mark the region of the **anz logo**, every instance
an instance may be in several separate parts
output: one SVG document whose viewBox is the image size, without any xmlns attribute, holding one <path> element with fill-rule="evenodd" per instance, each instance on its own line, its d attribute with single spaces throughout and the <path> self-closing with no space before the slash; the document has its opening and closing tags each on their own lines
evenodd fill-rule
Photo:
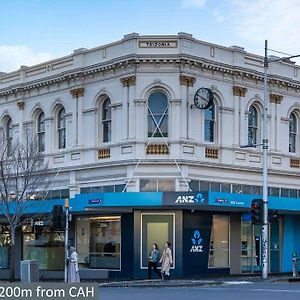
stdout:
<svg viewBox="0 0 300 300">
<path fill-rule="evenodd" d="M 200 231 L 199 230 L 195 230 L 192 238 L 191 239 L 193 245 L 192 246 L 190 250 L 190 252 L 202 253 L 203 251 L 203 245 L 201 244 L 203 240 L 201 237 Z"/>
<path fill-rule="evenodd" d="M 175 202 L 175 204 L 186 204 L 202 203 L 206 200 L 205 199 L 201 193 L 198 193 L 196 196 L 192 195 L 186 195 L 178 196 Z"/>
</svg>

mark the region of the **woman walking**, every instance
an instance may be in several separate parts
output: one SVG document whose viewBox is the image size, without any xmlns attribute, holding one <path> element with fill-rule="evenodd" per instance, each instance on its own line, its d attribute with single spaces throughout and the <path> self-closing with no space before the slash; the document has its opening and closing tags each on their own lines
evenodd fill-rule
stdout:
<svg viewBox="0 0 300 300">
<path fill-rule="evenodd" d="M 153 243 L 152 248 L 152 250 L 149 258 L 148 265 L 148 279 L 151 279 L 152 277 L 152 269 L 153 267 L 153 271 L 161 278 L 161 274 L 160 273 L 157 269 L 157 265 L 159 258 L 159 253 L 158 248 L 156 243 Z"/>
<path fill-rule="evenodd" d="M 170 279 L 170 268 L 173 263 L 172 255 L 171 248 L 170 250 L 171 243 L 167 242 L 166 241 L 164 248 L 161 259 L 160 258 L 161 268 L 162 279 L 166 279 L 166 280 Z"/>
<path fill-rule="evenodd" d="M 80 282 L 79 270 L 78 261 L 78 255 L 76 251 L 75 247 L 70 247 L 70 256 L 68 259 L 68 282 Z"/>
</svg>

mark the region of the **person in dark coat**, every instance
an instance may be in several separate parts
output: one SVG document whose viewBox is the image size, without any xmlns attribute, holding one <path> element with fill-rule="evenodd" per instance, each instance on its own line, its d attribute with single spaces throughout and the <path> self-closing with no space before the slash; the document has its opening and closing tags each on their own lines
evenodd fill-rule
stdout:
<svg viewBox="0 0 300 300">
<path fill-rule="evenodd" d="M 148 264 L 148 279 L 151 279 L 152 277 L 152 269 L 153 267 L 153 271 L 161 278 L 161 273 L 157 270 L 157 266 L 159 259 L 159 253 L 158 248 L 156 243 L 153 243 L 152 248 L 151 255 L 150 253 Z"/>
</svg>

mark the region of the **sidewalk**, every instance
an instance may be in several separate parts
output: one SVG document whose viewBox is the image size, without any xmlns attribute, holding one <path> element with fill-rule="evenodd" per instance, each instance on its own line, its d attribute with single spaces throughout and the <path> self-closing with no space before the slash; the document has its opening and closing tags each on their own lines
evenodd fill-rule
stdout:
<svg viewBox="0 0 300 300">
<path fill-rule="evenodd" d="M 213 278 L 185 279 L 176 279 L 166 280 L 154 279 L 150 280 L 146 279 L 137 280 L 119 281 L 105 282 L 99 283 L 99 287 L 103 288 L 108 287 L 164 287 L 172 287 L 176 286 L 181 287 L 197 286 L 220 285 L 225 285 L 252 284 L 258 282 L 274 282 L 283 281 L 287 282 L 294 278 L 288 274 L 286 275 L 272 275 L 266 280 L 257 275 L 249 276 L 233 276 Z M 300 277 L 299 277 L 290 282 L 300 281 Z"/>
</svg>

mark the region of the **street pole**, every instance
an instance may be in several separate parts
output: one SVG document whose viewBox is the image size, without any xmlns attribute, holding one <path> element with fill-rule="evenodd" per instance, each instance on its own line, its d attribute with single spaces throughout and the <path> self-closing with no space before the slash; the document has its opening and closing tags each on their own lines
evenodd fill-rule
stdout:
<svg viewBox="0 0 300 300">
<path fill-rule="evenodd" d="M 268 278 L 268 269 L 269 265 L 268 252 L 268 131 L 267 127 L 268 109 L 268 88 L 267 84 L 268 84 L 267 80 L 268 72 L 268 53 L 267 55 L 268 47 L 268 43 L 265 39 L 265 46 L 264 69 L 264 101 L 263 106 L 264 110 L 263 115 L 263 138 L 262 142 L 263 154 L 263 213 L 262 236 L 262 251 L 261 255 L 262 267 L 262 278 Z"/>
<path fill-rule="evenodd" d="M 68 280 L 68 240 L 69 222 L 69 200 L 67 197 L 65 200 L 65 257 L 64 264 L 65 262 L 64 271 L 64 282 L 67 282 Z"/>
</svg>

